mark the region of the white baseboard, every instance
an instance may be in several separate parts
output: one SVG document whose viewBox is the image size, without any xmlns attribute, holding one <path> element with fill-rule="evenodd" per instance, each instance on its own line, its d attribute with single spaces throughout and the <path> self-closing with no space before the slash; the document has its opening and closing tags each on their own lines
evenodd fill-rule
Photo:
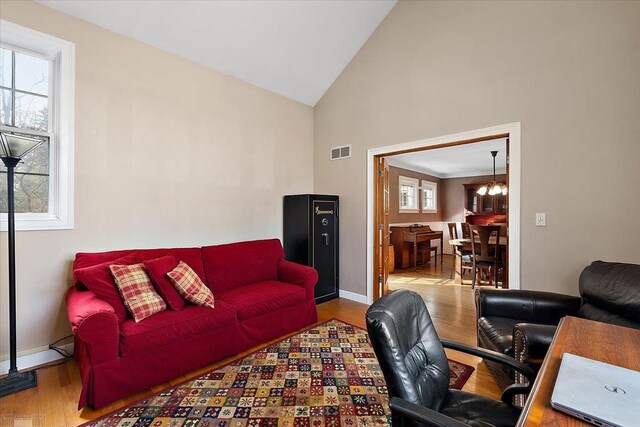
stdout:
<svg viewBox="0 0 640 427">
<path fill-rule="evenodd" d="M 367 304 L 367 299 L 365 295 L 363 295 L 351 292 L 350 291 L 340 290 L 339 293 L 339 297 L 342 298 L 348 299 L 356 302 L 363 303 Z"/>
<path fill-rule="evenodd" d="M 62 355 L 51 349 L 46 349 L 44 350 L 18 356 L 17 361 L 18 370 L 20 371 L 39 366 L 64 358 Z M 6 374 L 9 370 L 11 360 L 7 359 L 0 361 L 0 375 Z M 72 354 L 74 347 L 73 343 L 58 346 L 58 347 L 67 351 Z"/>
</svg>

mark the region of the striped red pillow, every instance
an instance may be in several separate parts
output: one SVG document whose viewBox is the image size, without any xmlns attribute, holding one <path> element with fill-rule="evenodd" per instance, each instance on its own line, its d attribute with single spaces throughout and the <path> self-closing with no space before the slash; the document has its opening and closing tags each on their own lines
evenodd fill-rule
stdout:
<svg viewBox="0 0 640 427">
<path fill-rule="evenodd" d="M 166 309 L 166 304 L 162 299 L 155 291 L 143 263 L 129 265 L 111 265 L 109 266 L 125 305 L 134 318 L 135 322 L 139 322 L 144 319 L 150 316 Z"/>
<path fill-rule="evenodd" d="M 183 297 L 194 304 L 201 306 L 206 306 L 214 308 L 214 297 L 210 289 L 205 285 L 194 271 L 187 264 L 181 261 L 173 270 L 167 274 L 171 282 Z"/>
</svg>

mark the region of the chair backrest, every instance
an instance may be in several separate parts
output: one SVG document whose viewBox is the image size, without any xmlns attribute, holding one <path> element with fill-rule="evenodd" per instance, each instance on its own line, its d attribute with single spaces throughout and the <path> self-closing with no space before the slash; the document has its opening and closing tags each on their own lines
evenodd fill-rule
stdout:
<svg viewBox="0 0 640 427">
<path fill-rule="evenodd" d="M 583 304 L 578 312 L 579 317 L 612 324 L 640 329 L 640 265 L 599 261 L 595 261 L 584 269 L 579 278 L 579 288 L 580 294 L 583 299 Z"/>
<path fill-rule="evenodd" d="M 459 235 L 457 225 L 458 223 L 453 222 L 452 224 L 451 222 L 446 224 L 448 225 L 450 239 L 458 239 L 459 237 L 458 238 Z"/>
<path fill-rule="evenodd" d="M 495 222 L 490 225 L 500 226 L 501 227 L 500 232 L 500 236 L 502 237 L 506 237 L 508 234 L 508 223 L 505 223 Z"/>
<path fill-rule="evenodd" d="M 457 224 L 454 222 L 448 222 L 447 225 L 448 228 L 449 226 L 449 239 L 457 239 L 458 237 L 458 231 Z"/>
<path fill-rule="evenodd" d="M 376 355 L 387 384 L 390 397 L 398 397 L 408 401 L 438 411 L 441 407 L 448 391 L 450 374 L 447 358 L 424 302 L 417 293 L 406 290 L 397 290 L 386 295 L 371 305 L 366 314 L 367 329 Z"/>
<path fill-rule="evenodd" d="M 470 225 L 471 234 L 473 259 L 476 261 L 482 261 L 497 262 L 499 255 L 500 231 L 501 227 L 493 225 L 487 226 Z M 492 236 L 496 239 L 492 242 L 490 242 Z"/>
<path fill-rule="evenodd" d="M 470 228 L 470 224 L 466 222 L 462 222 L 464 223 L 461 223 L 462 235 L 462 237 L 466 239 L 470 238 L 470 233 L 471 235 Z"/>
</svg>

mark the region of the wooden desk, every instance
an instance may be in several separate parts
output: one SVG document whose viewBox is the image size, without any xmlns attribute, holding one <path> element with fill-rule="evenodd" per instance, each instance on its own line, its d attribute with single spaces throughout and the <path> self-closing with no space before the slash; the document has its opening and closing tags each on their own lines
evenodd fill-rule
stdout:
<svg viewBox="0 0 640 427">
<path fill-rule="evenodd" d="M 565 317 L 561 321 L 534 385 L 518 423 L 518 427 L 545 426 L 583 426 L 587 427 L 592 425 L 553 409 L 550 404 L 550 400 L 553 390 L 561 361 L 562 354 L 566 352 L 634 370 L 640 371 L 640 330 L 628 328 L 572 317 Z"/>
<path fill-rule="evenodd" d="M 418 245 L 423 244 L 430 245 L 431 240 L 440 240 L 440 262 L 443 262 L 443 231 L 433 231 L 428 225 L 418 227 L 412 226 L 391 226 L 391 242 L 394 247 L 395 257 L 395 268 L 406 268 L 411 267 L 409 251 L 411 247 L 413 251 L 413 266 L 415 269 L 417 262 L 417 253 Z M 427 253 L 430 255 L 430 251 Z"/>
</svg>

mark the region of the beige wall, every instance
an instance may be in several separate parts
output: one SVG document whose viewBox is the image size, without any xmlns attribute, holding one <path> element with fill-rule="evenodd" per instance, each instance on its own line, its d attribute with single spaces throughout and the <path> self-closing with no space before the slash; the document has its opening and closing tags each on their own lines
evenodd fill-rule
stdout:
<svg viewBox="0 0 640 427">
<path fill-rule="evenodd" d="M 442 222 L 465 222 L 464 212 L 465 202 L 465 195 L 464 184 L 486 183 L 493 181 L 493 175 L 453 178 L 442 179 L 441 183 L 442 199 Z M 496 180 L 500 182 L 506 182 L 506 175 L 496 175 Z"/>
<path fill-rule="evenodd" d="M 441 221 L 442 215 L 442 210 L 441 181 L 439 178 L 426 174 L 397 167 L 389 166 L 389 194 L 390 198 L 389 209 L 389 221 L 391 224 L 400 223 L 437 222 Z M 399 178 L 400 176 L 430 181 L 438 184 L 437 198 L 438 212 L 434 213 L 412 213 L 400 212 L 399 207 Z M 422 199 L 422 193 L 420 190 L 419 207 L 421 207 Z"/>
<path fill-rule="evenodd" d="M 640 262 L 640 231 L 638 186 L 640 182 L 640 119 L 640 2 L 399 2 L 315 107 L 314 146 L 314 191 L 341 195 L 341 288 L 364 295 L 366 291 L 366 149 L 520 121 L 522 125 L 521 280 L 522 288 L 577 293 L 577 278 L 583 267 L 594 259 Z M 352 157 L 346 161 L 328 162 L 329 147 L 352 143 Z M 535 212 L 547 212 L 546 228 L 534 227 Z"/>
<path fill-rule="evenodd" d="M 311 108 L 230 77 L 34 3 L 1 1 L 2 18 L 76 43 L 75 152 L 75 229 L 67 231 L 19 232 L 17 236 L 18 330 L 18 351 L 34 350 L 68 334 L 69 326 L 63 297 L 70 281 L 70 264 L 76 252 L 141 247 L 164 247 L 198 245 L 280 236 L 282 228 L 282 196 L 286 194 L 312 192 L 313 112 Z M 0 260 L 0 354 L 8 354 L 6 233 L 2 233 Z"/>
</svg>

